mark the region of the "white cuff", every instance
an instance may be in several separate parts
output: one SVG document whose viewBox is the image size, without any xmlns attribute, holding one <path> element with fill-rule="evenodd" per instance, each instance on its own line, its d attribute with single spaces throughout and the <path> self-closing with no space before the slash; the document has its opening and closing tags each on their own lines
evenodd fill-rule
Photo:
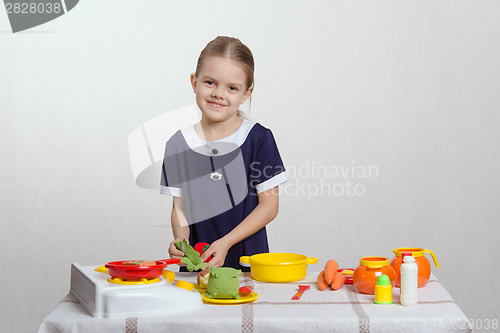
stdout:
<svg viewBox="0 0 500 333">
<path fill-rule="evenodd" d="M 182 197 L 182 189 L 180 188 L 172 187 L 161 185 L 160 193 L 163 194 L 178 197 Z"/>
<path fill-rule="evenodd" d="M 281 184 L 287 181 L 288 180 L 287 176 L 285 172 L 282 172 L 267 180 L 262 183 L 256 185 L 256 192 L 259 193 L 264 192 Z"/>
</svg>

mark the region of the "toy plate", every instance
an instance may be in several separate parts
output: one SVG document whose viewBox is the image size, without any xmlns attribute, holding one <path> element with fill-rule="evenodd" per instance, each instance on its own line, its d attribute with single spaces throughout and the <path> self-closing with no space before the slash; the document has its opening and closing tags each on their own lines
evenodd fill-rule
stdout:
<svg viewBox="0 0 500 333">
<path fill-rule="evenodd" d="M 256 293 L 252 291 L 249 295 L 241 296 L 237 299 L 216 299 L 205 297 L 205 290 L 202 291 L 200 291 L 200 293 L 202 297 L 203 302 L 213 304 L 224 304 L 228 305 L 241 304 L 250 302 L 254 301 L 260 296 Z"/>
</svg>

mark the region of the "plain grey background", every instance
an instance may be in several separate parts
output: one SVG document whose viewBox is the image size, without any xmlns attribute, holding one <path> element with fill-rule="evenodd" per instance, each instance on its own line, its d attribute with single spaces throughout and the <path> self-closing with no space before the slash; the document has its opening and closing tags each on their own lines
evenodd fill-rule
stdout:
<svg viewBox="0 0 500 333">
<path fill-rule="evenodd" d="M 100 265 L 112 260 L 136 258 L 160 259 L 167 256 L 167 247 L 172 238 L 169 223 L 171 198 L 137 187 L 131 171 L 127 142 L 129 132 L 150 118 L 195 102 L 188 80 L 202 47 L 217 35 L 237 36 L 252 49 L 256 61 L 255 86 L 249 117 L 272 129 L 291 178 L 282 189 L 279 217 L 268 226 L 271 251 L 300 253 L 319 258 L 319 263 L 308 268 L 319 272 L 327 259 L 335 259 L 344 267 L 356 267 L 360 257 L 372 255 L 391 257 L 393 248 L 409 246 L 433 249 L 442 267 L 433 271 L 470 319 L 499 319 L 498 234 L 500 167 L 500 20 L 500 3 L 495 1 L 159 1 L 108 1 L 84 0 L 65 16 L 23 33 L 11 34 L 6 13 L 0 10 L 0 248 L 3 255 L 1 295 L 1 330 L 7 332 L 31 332 L 69 290 L 70 264 L 74 261 L 84 265 Z M 346 174 L 314 174 L 323 169 L 344 170 Z M 371 167 L 376 173 L 358 173 Z"/>
</svg>

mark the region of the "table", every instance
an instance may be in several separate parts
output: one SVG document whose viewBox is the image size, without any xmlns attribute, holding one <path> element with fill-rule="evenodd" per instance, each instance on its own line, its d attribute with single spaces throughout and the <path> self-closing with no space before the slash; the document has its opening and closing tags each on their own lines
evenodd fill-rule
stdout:
<svg viewBox="0 0 500 333">
<path fill-rule="evenodd" d="M 399 304 L 399 288 L 393 288 L 394 304 L 386 305 L 373 304 L 373 296 L 358 293 L 353 285 L 345 285 L 337 291 L 330 290 L 320 291 L 316 288 L 316 278 L 319 272 L 308 272 L 305 279 L 296 283 L 272 284 L 252 280 L 247 272 L 241 276 L 241 285 L 251 285 L 260 296 L 255 302 L 238 305 L 225 305 L 203 304 L 200 310 L 170 315 L 101 319 L 91 317 L 72 294 L 68 294 L 43 320 L 37 333 L 68 332 L 88 333 L 111 332 L 137 333 L 144 332 L 206 332 L 210 331 L 225 332 L 308 332 L 321 331 L 346 332 L 472 332 L 468 329 L 466 317 L 440 282 L 432 275 L 426 286 L 419 289 L 419 303 L 414 307 L 404 307 Z M 298 284 L 311 286 L 298 301 L 290 299 L 298 290 Z M 192 282 L 196 281 L 196 273 L 177 273 L 176 278 Z"/>
</svg>

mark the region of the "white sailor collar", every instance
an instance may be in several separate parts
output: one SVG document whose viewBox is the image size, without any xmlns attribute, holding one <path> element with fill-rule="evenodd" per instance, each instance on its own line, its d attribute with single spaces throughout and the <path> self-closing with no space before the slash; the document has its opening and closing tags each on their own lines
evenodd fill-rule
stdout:
<svg viewBox="0 0 500 333">
<path fill-rule="evenodd" d="M 181 130 L 181 133 L 190 149 L 198 153 L 209 156 L 218 156 L 227 154 L 239 148 L 245 141 L 248 135 L 256 122 L 245 119 L 243 119 L 242 123 L 238 129 L 231 135 L 225 138 L 219 140 L 208 142 L 201 139 L 196 133 L 194 125 L 188 127 Z"/>
</svg>

